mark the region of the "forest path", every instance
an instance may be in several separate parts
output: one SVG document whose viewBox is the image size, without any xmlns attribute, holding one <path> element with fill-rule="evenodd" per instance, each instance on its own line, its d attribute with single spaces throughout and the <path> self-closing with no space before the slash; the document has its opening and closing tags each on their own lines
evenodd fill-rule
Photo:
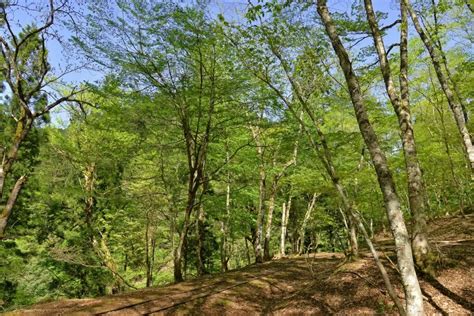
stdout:
<svg viewBox="0 0 474 316">
<path fill-rule="evenodd" d="M 337 253 L 319 253 L 306 256 L 277 259 L 263 264 L 250 266 L 218 275 L 209 276 L 163 287 L 152 288 L 94 299 L 66 300 L 35 305 L 27 310 L 17 310 L 9 315 L 207 315 L 247 315 L 262 314 L 271 315 L 304 314 L 319 315 L 338 314 L 342 315 L 367 314 L 397 314 L 386 292 L 378 271 L 369 253 L 363 252 L 361 258 L 354 262 L 344 262 L 344 255 Z M 474 292 L 474 216 L 438 220 L 431 223 L 431 241 L 442 258 L 436 279 L 422 278 L 421 283 L 425 300 L 426 315 L 469 315 L 473 312 Z M 395 269 L 387 258 L 393 258 L 393 248 L 387 239 L 377 242 L 385 265 L 400 297 L 404 298 Z"/>
</svg>

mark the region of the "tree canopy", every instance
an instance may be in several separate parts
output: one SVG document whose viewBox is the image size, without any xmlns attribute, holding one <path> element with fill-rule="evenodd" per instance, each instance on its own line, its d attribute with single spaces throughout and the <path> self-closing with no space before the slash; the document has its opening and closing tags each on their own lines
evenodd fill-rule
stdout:
<svg viewBox="0 0 474 316">
<path fill-rule="evenodd" d="M 287 255 L 325 251 L 342 252 L 351 260 L 357 260 L 359 247 L 371 247 L 374 233 L 391 232 L 397 247 L 398 266 L 407 300 L 404 306 L 391 295 L 401 314 L 418 315 L 424 311 L 414 268 L 434 274 L 436 257 L 425 235 L 427 220 L 440 216 L 472 213 L 474 192 L 473 103 L 472 6 L 468 1 L 446 0 L 437 1 L 411 0 L 390 1 L 390 6 L 369 0 L 352 2 L 254 1 L 238 7 L 236 13 L 218 13 L 212 1 L 88 1 L 78 3 L 50 0 L 39 22 L 13 25 L 17 15 L 34 8 L 11 1 L 1 2 L 0 69 L 2 92 L 0 108 L 0 206 L 0 308 L 7 309 L 63 297 L 83 298 L 159 285 L 262 262 Z M 66 81 L 48 44 L 57 39 L 75 51 L 74 56 L 101 75 L 96 82 L 85 77 L 81 85 Z"/>
</svg>

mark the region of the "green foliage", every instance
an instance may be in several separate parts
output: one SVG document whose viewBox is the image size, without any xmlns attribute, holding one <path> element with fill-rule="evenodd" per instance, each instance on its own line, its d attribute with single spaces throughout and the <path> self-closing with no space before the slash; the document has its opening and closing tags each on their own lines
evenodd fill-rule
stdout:
<svg viewBox="0 0 474 316">
<path fill-rule="evenodd" d="M 48 119 L 35 125 L 20 149 L 18 161 L 13 170 L 15 176 L 31 173 L 10 221 L 9 237 L 0 242 L 0 307 L 6 310 L 43 301 L 69 297 L 91 297 L 143 287 L 170 283 L 173 278 L 173 255 L 185 223 L 184 212 L 189 192 L 190 162 L 208 134 L 204 173 L 186 236 L 184 266 L 188 278 L 197 275 L 199 237 L 203 242 L 204 265 L 210 273 L 221 271 L 222 245 L 226 241 L 229 268 L 239 268 L 254 259 L 253 244 L 256 231 L 260 168 L 265 170 L 264 207 L 268 212 L 273 180 L 284 170 L 277 184 L 270 244 L 273 255 L 279 250 L 282 206 L 291 202 L 287 236 L 287 252 L 295 252 L 305 212 L 314 193 L 318 194 L 316 206 L 306 226 L 304 245 L 316 251 L 345 251 L 348 247 L 346 230 L 341 212 L 342 202 L 308 135 L 320 146 L 324 143 L 315 124 L 325 136 L 326 144 L 341 183 L 367 223 L 373 222 L 375 232 L 387 227 L 382 199 L 371 159 L 364 145 L 337 62 L 311 7 L 304 1 L 259 1 L 247 11 L 245 21 L 233 24 L 222 15 L 215 19 L 206 5 L 178 5 L 170 1 L 98 1 L 90 4 L 82 34 L 73 40 L 87 60 L 104 67 L 104 80 L 87 84 L 88 92 L 82 97 L 94 107 L 67 107 L 69 122 L 63 126 L 51 125 Z M 474 191 L 456 126 L 443 95 L 434 78 L 434 71 L 418 39 L 410 41 L 410 95 L 418 155 L 422 166 L 430 217 L 467 211 L 472 208 Z M 385 96 L 379 71 L 371 65 L 373 46 L 363 41 L 352 49 L 370 117 L 393 172 L 406 216 L 410 217 L 407 198 L 405 163 L 396 117 Z M 468 114 L 472 117 L 473 77 L 472 53 L 452 43 L 445 53 L 461 95 L 468 105 Z M 360 2 L 356 2 L 349 11 L 336 15 L 337 26 L 349 47 L 368 31 Z M 8 147 L 15 132 L 15 117 L 19 112 L 18 100 L 14 98 L 0 104 L 0 147 Z M 445 42 L 451 32 L 461 32 L 469 23 L 460 9 L 441 1 L 437 10 L 449 22 L 439 36 Z M 29 82 L 34 85 L 39 61 L 49 55 L 38 56 L 39 38 L 32 37 L 19 57 L 29 74 Z M 301 131 L 297 114 L 302 109 L 295 88 L 300 88 L 307 108 L 302 119 L 306 129 Z M 35 95 L 30 106 L 42 110 L 47 102 L 47 95 Z M 197 227 L 198 212 L 201 206 L 205 213 L 202 237 Z M 257 154 L 258 145 L 251 129 L 258 128 L 263 155 Z M 294 152 L 295 143 L 298 149 L 296 163 L 284 169 Z M 87 173 L 92 169 L 93 187 L 87 187 Z M 395 51 L 389 57 L 393 66 L 400 61 Z M 380 20 L 387 18 L 386 13 L 378 12 Z M 472 131 L 474 126 L 471 118 L 467 126 Z M 288 73 L 294 78 L 294 86 L 288 79 Z M 13 186 L 13 176 L 6 185 Z M 314 114 L 314 123 L 307 112 Z"/>
</svg>

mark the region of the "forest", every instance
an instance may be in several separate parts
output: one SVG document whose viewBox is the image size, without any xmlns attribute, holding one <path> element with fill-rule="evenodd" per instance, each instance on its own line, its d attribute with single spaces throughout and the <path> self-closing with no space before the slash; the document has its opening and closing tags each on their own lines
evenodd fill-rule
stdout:
<svg viewBox="0 0 474 316">
<path fill-rule="evenodd" d="M 260 276 L 266 267 L 286 261 L 290 265 L 327 253 L 347 265 L 368 261 L 392 313 L 403 315 L 430 314 L 423 280 L 436 280 L 448 262 L 431 233 L 434 221 L 460 218 L 459 224 L 440 225 L 452 238 L 474 214 L 474 3 L 470 0 L 255 0 L 243 1 L 209 0 L 170 1 L 164 0 L 1 0 L 0 11 L 0 312 L 7 312 L 44 302 L 139 293 L 144 289 L 209 279 L 251 267 Z M 471 273 L 469 289 L 454 295 L 467 312 L 473 312 L 474 286 Z M 455 266 L 474 253 L 473 242 L 448 264 Z M 386 256 L 377 237 L 383 235 L 393 254 Z M 465 240 L 472 240 L 473 226 L 462 231 Z M 313 278 L 324 267 L 311 264 Z M 327 273 L 338 271 L 335 264 Z M 320 315 L 337 312 L 330 309 Z"/>
</svg>

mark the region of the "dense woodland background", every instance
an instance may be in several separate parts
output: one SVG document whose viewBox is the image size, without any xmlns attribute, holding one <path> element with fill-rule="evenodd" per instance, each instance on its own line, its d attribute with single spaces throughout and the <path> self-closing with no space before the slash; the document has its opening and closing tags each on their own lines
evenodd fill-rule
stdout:
<svg viewBox="0 0 474 316">
<path fill-rule="evenodd" d="M 371 239 L 375 233 L 394 231 L 387 219 L 388 200 L 381 192 L 380 175 L 374 168 L 374 157 L 361 133 L 348 86 L 328 34 L 327 21 L 320 20 L 326 2 L 290 1 L 257 1 L 237 5 L 234 13 L 218 14 L 219 2 L 118 1 L 75 1 L 1 2 L 0 75 L 3 85 L 0 119 L 0 152 L 3 157 L 0 175 L 2 212 L 0 226 L 0 311 L 62 297 L 82 298 L 165 284 L 268 260 L 272 257 L 321 251 L 344 252 L 350 260 L 357 257 L 359 247 L 367 245 L 360 223 Z M 436 217 L 473 212 L 474 198 L 472 148 L 474 84 L 473 35 L 473 4 L 468 0 L 412 0 L 408 17 L 400 15 L 400 1 L 374 1 L 377 26 L 369 22 L 367 1 L 328 1 L 331 16 L 357 76 L 366 112 L 391 171 L 408 230 L 422 233 L 425 221 Z M 101 79 L 76 83 L 65 78 L 76 72 L 79 79 L 91 68 Z M 431 274 L 436 257 L 414 258 L 419 268 Z M 58 64 L 49 48 L 54 41 L 70 64 Z M 413 157 L 404 145 L 406 132 L 414 131 L 416 149 Z M 374 44 L 377 32 L 384 39 L 388 66 L 383 67 L 384 54 Z M 413 23 L 413 12 L 431 48 L 431 52 Z M 398 37 L 408 30 L 407 47 Z M 410 98 L 402 92 L 406 77 Z"/>
</svg>

